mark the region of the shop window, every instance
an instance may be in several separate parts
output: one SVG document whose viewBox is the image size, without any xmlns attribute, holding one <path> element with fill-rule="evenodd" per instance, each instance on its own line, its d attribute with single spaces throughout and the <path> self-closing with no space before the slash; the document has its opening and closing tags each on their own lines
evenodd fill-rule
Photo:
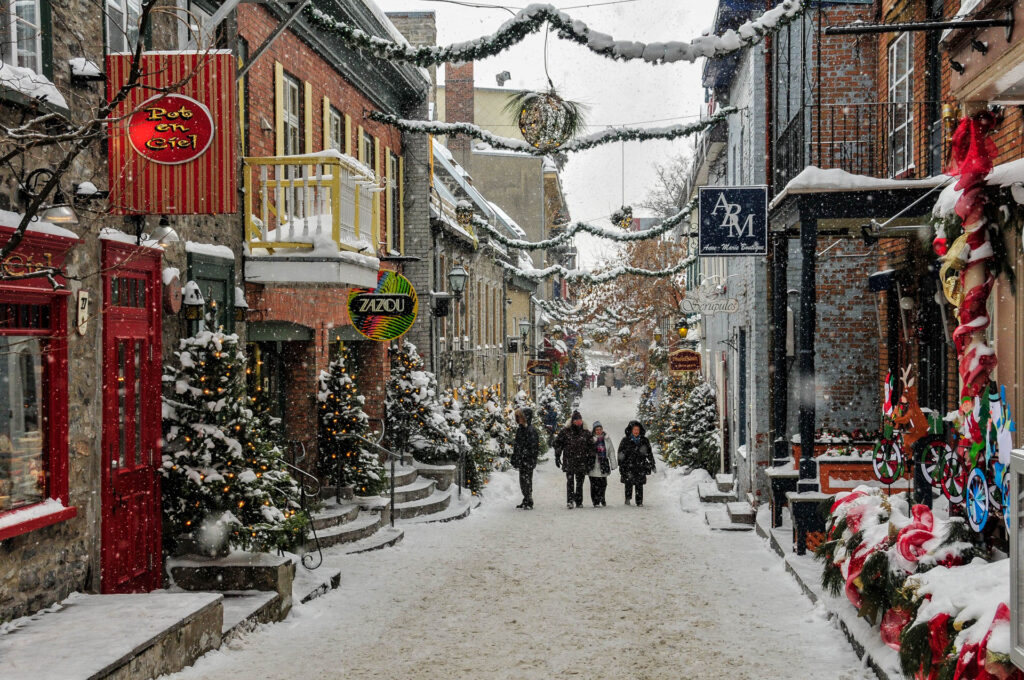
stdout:
<svg viewBox="0 0 1024 680">
<path fill-rule="evenodd" d="M 387 161 L 388 194 L 387 207 L 388 211 L 387 220 L 387 248 L 389 252 L 398 252 L 401 239 L 401 232 L 400 215 L 401 209 L 400 186 L 399 157 L 388 152 Z"/>
<path fill-rule="evenodd" d="M 888 127 L 889 143 L 889 164 L 890 176 L 897 176 L 914 167 L 913 148 L 913 136 L 914 114 L 912 105 L 913 93 L 913 50 L 912 33 L 903 33 L 890 44 L 888 53 L 889 65 L 888 97 L 889 105 Z"/>
<path fill-rule="evenodd" d="M 196 282 L 207 304 L 207 310 L 214 329 L 230 333 L 234 332 L 234 261 L 226 258 L 190 252 L 188 256 L 188 280 Z M 188 331 L 190 335 L 208 327 L 208 320 L 204 319 L 195 321 L 190 321 Z M 112 281 L 112 297 L 119 299 L 114 291 Z"/>
<path fill-rule="evenodd" d="M 255 401 L 257 408 L 265 410 L 273 417 L 282 419 L 284 411 L 284 395 L 283 382 L 284 366 L 281 342 L 248 342 L 247 353 L 249 364 L 247 372 L 249 393 Z"/>
<path fill-rule="evenodd" d="M 107 53 L 116 53 L 135 52 L 140 36 L 139 26 L 141 13 L 141 0 L 106 0 L 106 37 Z"/>
</svg>

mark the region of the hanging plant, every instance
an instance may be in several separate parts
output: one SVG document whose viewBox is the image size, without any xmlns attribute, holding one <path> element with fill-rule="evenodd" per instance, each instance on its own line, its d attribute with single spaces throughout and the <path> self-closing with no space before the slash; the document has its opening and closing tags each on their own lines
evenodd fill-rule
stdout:
<svg viewBox="0 0 1024 680">
<path fill-rule="evenodd" d="M 563 99 L 553 87 L 546 92 L 524 91 L 512 94 L 505 108 L 506 111 L 512 114 L 525 140 L 534 147 L 542 151 L 554 151 L 579 134 L 584 129 L 585 107 L 578 103 Z"/>
</svg>

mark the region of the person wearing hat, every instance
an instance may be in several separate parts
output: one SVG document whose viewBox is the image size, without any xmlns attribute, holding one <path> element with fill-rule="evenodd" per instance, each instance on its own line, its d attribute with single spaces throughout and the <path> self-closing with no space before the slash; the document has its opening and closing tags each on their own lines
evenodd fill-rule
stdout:
<svg viewBox="0 0 1024 680">
<path fill-rule="evenodd" d="M 567 509 L 582 507 L 584 478 L 593 467 L 596 453 L 592 433 L 584 427 L 581 413 L 577 410 L 572 413 L 569 425 L 563 428 L 555 438 L 554 446 L 556 467 L 560 467 L 566 474 Z"/>
<path fill-rule="evenodd" d="M 612 470 L 617 469 L 617 463 L 614 446 L 611 438 L 606 435 L 600 422 L 596 420 L 592 425 L 592 432 L 595 448 L 595 460 L 593 468 L 589 471 L 590 491 L 591 499 L 594 507 L 607 507 L 605 496 L 607 487 L 607 482 Z"/>
<path fill-rule="evenodd" d="M 647 476 L 657 471 L 651 445 L 645 434 L 645 429 L 639 421 L 633 420 L 626 427 L 624 437 L 620 443 L 618 454 L 621 480 L 625 487 L 625 504 L 630 505 L 635 490 L 636 506 L 643 506 L 643 494 Z"/>
<path fill-rule="evenodd" d="M 515 436 L 511 458 L 511 463 L 519 472 L 519 481 L 523 499 L 522 503 L 515 507 L 522 509 L 533 509 L 534 505 L 532 496 L 533 476 L 539 454 L 539 438 L 537 432 L 532 423 L 533 411 L 529 408 L 522 408 L 515 411 L 515 418 L 518 425 Z"/>
</svg>

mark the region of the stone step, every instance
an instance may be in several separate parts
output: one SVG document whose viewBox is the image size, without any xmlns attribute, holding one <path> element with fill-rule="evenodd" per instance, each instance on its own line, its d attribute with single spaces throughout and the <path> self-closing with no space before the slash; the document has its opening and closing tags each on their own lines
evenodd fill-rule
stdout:
<svg viewBox="0 0 1024 680">
<path fill-rule="evenodd" d="M 325 501 L 322 509 L 314 514 L 312 518 L 314 528 L 319 532 L 329 528 L 350 522 L 356 518 L 360 511 L 360 505 L 354 502 L 344 502 L 339 505 L 332 499 Z"/>
<path fill-rule="evenodd" d="M 357 518 L 347 523 L 329 528 L 322 532 L 318 531 L 317 536 L 321 548 L 327 548 L 335 545 L 357 541 L 373 534 L 382 524 L 382 513 L 367 511 L 361 511 Z M 316 545 L 310 537 L 305 547 L 308 552 L 316 549 Z"/>
<path fill-rule="evenodd" d="M 411 465 L 406 466 L 396 465 L 395 476 L 394 474 L 396 487 L 405 486 L 416 481 L 419 475 L 417 469 Z M 390 475 L 390 469 L 386 464 L 385 469 Z"/>
<path fill-rule="evenodd" d="M 321 564 L 318 568 L 310 570 L 302 566 L 298 567 L 293 587 L 293 600 L 303 603 L 308 602 L 340 586 L 341 578 L 341 569 L 331 568 Z M 315 565 L 320 559 L 317 553 L 310 554 L 311 564 Z"/>
<path fill-rule="evenodd" d="M 321 486 L 320 497 L 325 500 L 331 499 L 335 499 L 338 495 L 336 487 L 328 485 Z M 340 497 L 342 502 L 348 501 L 352 501 L 354 495 L 352 487 L 345 486 L 341 488 Z"/>
<path fill-rule="evenodd" d="M 396 485 L 395 492 L 395 501 L 396 505 L 426 498 L 434 494 L 436 483 L 434 480 L 422 477 L 419 477 L 412 482 L 401 486 Z M 390 498 L 390 489 L 387 489 L 380 494 L 383 498 Z"/>
<path fill-rule="evenodd" d="M 257 624 L 275 621 L 278 608 L 277 602 L 278 596 L 276 592 L 253 591 L 224 592 L 223 609 L 222 638 L 227 638 L 253 629 Z"/>
<path fill-rule="evenodd" d="M 712 530 L 731 531 L 752 531 L 754 527 L 749 524 L 743 524 L 732 522 L 726 510 L 720 507 L 714 507 L 705 510 L 705 520 Z"/>
<path fill-rule="evenodd" d="M 724 492 L 719 489 L 717 483 L 713 482 L 706 482 L 698 484 L 698 495 L 701 502 L 708 503 L 725 503 L 735 501 L 737 496 L 732 492 Z"/>
<path fill-rule="evenodd" d="M 724 492 L 731 492 L 734 490 L 735 480 L 733 474 L 724 474 L 720 473 L 715 475 L 715 481 L 719 489 Z"/>
<path fill-rule="evenodd" d="M 752 506 L 744 501 L 739 502 L 730 502 L 726 504 L 726 510 L 729 517 L 733 523 L 753 525 L 755 520 L 755 512 Z"/>
<path fill-rule="evenodd" d="M 447 491 L 436 491 L 430 496 L 426 498 L 404 503 L 396 504 L 393 510 L 396 520 L 405 519 L 431 514 L 438 513 L 448 508 L 451 502 L 451 488 Z"/>
<path fill-rule="evenodd" d="M 392 528 L 390 525 L 386 525 L 371 536 L 354 542 L 345 544 L 341 547 L 341 551 L 346 554 L 353 554 L 373 551 L 393 546 L 402 541 L 404 537 L 404 529 L 397 527 Z"/>
<path fill-rule="evenodd" d="M 401 525 L 445 522 L 463 519 L 471 514 L 472 509 L 478 508 L 481 502 L 479 496 L 473 496 L 471 492 L 464 488 L 462 500 L 457 497 L 457 489 L 449 489 L 450 497 L 450 503 L 448 507 L 438 512 L 409 518 L 401 521 Z"/>
<path fill-rule="evenodd" d="M 250 593 L 257 591 L 276 593 L 273 612 L 269 620 L 283 620 L 292 607 L 292 591 L 296 566 L 292 556 L 245 552 L 232 552 L 224 557 L 211 559 L 188 556 L 168 559 L 166 569 L 174 586 L 189 591 L 239 592 Z"/>
<path fill-rule="evenodd" d="M 448 489 L 451 485 L 455 484 L 456 478 L 457 466 L 453 464 L 437 465 L 433 465 L 417 462 L 413 463 L 419 475 L 434 480 L 437 488 L 442 491 Z"/>
</svg>

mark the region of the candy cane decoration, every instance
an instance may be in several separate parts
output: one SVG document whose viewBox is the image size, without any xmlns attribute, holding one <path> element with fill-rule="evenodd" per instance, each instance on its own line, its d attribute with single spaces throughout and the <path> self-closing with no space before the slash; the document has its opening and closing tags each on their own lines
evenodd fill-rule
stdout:
<svg viewBox="0 0 1024 680">
<path fill-rule="evenodd" d="M 954 209 L 962 221 L 964 233 L 944 257 L 945 265 L 961 270 L 959 277 L 960 287 L 964 292 L 962 302 L 959 306 L 959 324 L 952 335 L 957 350 L 961 383 L 961 404 L 969 409 L 975 397 L 987 389 L 989 378 L 997 363 L 994 349 L 987 343 L 985 332 L 990 323 L 986 306 L 995 279 L 989 263 L 993 257 L 993 249 L 989 238 L 984 211 L 987 200 L 984 177 L 992 170 L 997 148 L 989 136 L 996 122 L 994 115 L 985 111 L 961 121 L 952 141 L 953 164 L 949 173 L 960 178 L 955 187 L 962 191 Z M 957 263 L 949 260 L 958 257 Z"/>
</svg>

